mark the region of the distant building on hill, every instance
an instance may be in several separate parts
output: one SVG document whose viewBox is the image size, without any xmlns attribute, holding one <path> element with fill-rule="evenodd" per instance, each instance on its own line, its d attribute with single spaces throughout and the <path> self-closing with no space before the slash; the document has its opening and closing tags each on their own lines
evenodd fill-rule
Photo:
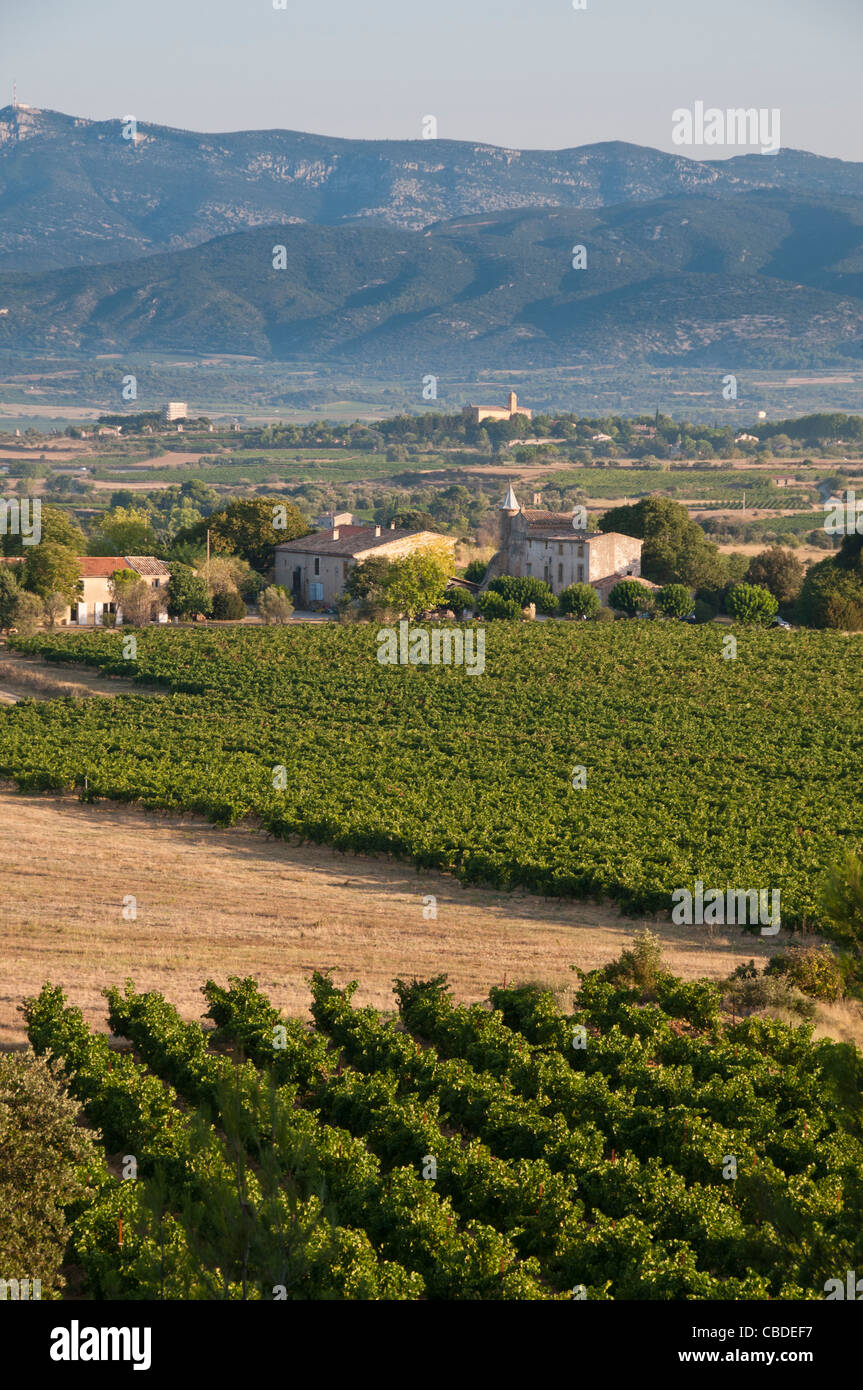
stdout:
<svg viewBox="0 0 863 1390">
<path fill-rule="evenodd" d="M 587 583 L 597 591 L 603 604 L 607 603 L 608 592 L 617 580 L 629 577 L 640 579 L 642 540 L 614 532 L 599 533 L 573 527 L 576 513 L 542 511 L 521 507 L 511 485 L 499 509 L 499 549 L 490 562 L 481 588 L 485 588 L 497 576 L 506 574 L 518 577 L 533 577 L 545 581 L 556 595 L 573 583 Z"/>
<path fill-rule="evenodd" d="M 530 421 L 532 417 L 532 411 L 526 408 L 518 406 L 517 394 L 510 390 L 507 407 L 491 407 L 467 405 L 463 409 L 462 413 L 464 418 L 471 423 L 479 423 L 486 419 L 497 420 L 507 420 L 517 416 L 523 416 Z"/>
<path fill-rule="evenodd" d="M 188 415 L 188 407 L 186 402 L 170 401 L 162 408 L 162 418 L 164 422 L 169 423 L 180 420 L 185 420 Z"/>
<path fill-rule="evenodd" d="M 313 534 L 275 546 L 275 583 L 290 590 L 296 607 L 303 609 L 328 608 L 342 595 L 349 572 L 355 564 L 375 556 L 391 561 L 436 546 L 446 546 L 454 554 L 454 539 L 435 532 L 390 528 L 373 525 L 338 524 Z"/>
</svg>

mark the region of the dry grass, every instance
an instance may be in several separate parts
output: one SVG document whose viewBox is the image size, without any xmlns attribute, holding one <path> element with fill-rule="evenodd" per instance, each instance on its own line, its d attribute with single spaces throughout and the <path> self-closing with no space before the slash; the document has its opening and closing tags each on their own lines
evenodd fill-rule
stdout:
<svg viewBox="0 0 863 1390">
<path fill-rule="evenodd" d="M 209 975 L 254 974 L 278 1006 L 295 1015 L 305 1015 L 309 1005 L 308 976 L 314 968 L 334 967 L 336 981 L 361 980 L 357 1002 L 391 1010 L 393 978 L 448 973 L 458 1000 L 481 1000 L 496 982 L 536 980 L 555 990 L 567 1008 L 577 979 L 570 966 L 593 969 L 617 957 L 642 924 L 619 916 L 614 907 L 465 888 L 449 877 L 382 858 L 350 856 L 319 846 L 293 846 L 247 826 L 220 830 L 196 818 L 163 816 L 118 804 L 83 804 L 72 798 L 27 796 L 0 791 L 0 835 L 4 848 L 5 891 L 0 901 L 0 1044 L 21 1043 L 25 1031 L 17 1005 L 47 979 L 63 986 L 91 1023 L 106 1027 L 101 989 L 132 975 L 138 988 L 163 990 L 188 1019 L 201 1015 L 200 986 Z M 750 957 L 764 964 L 777 943 L 730 929 L 712 936 L 706 928 L 650 923 L 662 939 L 665 967 L 686 978 L 725 976 Z M 123 901 L 129 894 L 137 898 L 137 921 L 123 920 Z M 423 895 L 437 897 L 437 920 L 423 919 Z"/>
<path fill-rule="evenodd" d="M 0 657 L 0 704 L 8 704 L 24 698 L 47 699 L 60 697 L 87 698 L 95 695 L 112 696 L 122 693 L 155 693 L 150 689 L 120 678 L 102 676 L 95 669 L 82 665 L 65 664 L 61 667 L 8 652 L 4 652 Z M 74 671 L 74 678 L 66 673 Z"/>
</svg>

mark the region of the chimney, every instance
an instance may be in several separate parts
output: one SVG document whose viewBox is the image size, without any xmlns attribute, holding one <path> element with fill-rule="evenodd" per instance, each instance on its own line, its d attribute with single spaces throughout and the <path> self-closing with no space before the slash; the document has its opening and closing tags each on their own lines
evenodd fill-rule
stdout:
<svg viewBox="0 0 863 1390">
<path fill-rule="evenodd" d="M 392 530 L 396 529 L 395 527 L 395 523 L 396 522 L 392 521 L 389 524 L 389 529 Z"/>
<path fill-rule="evenodd" d="M 334 527 L 332 531 L 332 539 L 336 542 L 339 538 L 339 527 Z"/>
<path fill-rule="evenodd" d="M 376 524 L 374 529 L 375 533 L 375 538 L 380 537 L 381 533 L 381 526 Z"/>
</svg>

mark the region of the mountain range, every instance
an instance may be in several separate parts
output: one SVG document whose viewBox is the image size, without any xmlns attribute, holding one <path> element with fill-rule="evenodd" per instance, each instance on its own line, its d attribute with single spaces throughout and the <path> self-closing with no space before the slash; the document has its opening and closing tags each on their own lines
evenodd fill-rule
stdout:
<svg viewBox="0 0 863 1390">
<path fill-rule="evenodd" d="M 170 351 L 247 354 L 278 360 L 331 363 L 384 373 L 619 364 L 794 368 L 859 363 L 863 338 L 863 166 L 793 151 L 703 163 L 621 143 L 554 152 L 515 151 L 451 141 L 354 141 L 277 131 L 203 135 L 138 124 L 136 141 L 124 141 L 120 122 L 95 123 L 26 107 L 0 111 L 0 349 L 90 354 Z M 587 266 L 573 267 L 578 245 Z"/>
<path fill-rule="evenodd" d="M 0 109 L 0 270 L 32 270 L 133 258 L 143 254 L 189 247 L 228 233 L 271 223 L 307 222 L 332 226 L 359 220 L 415 230 L 463 216 L 523 208 L 564 207 L 595 209 L 691 193 L 718 196 L 768 189 L 815 197 L 863 197 L 863 165 L 791 150 L 771 155 L 749 153 L 725 160 L 699 161 L 619 141 L 556 151 L 518 150 L 454 140 L 354 140 L 277 130 L 203 134 L 137 122 L 134 130 L 121 120 L 97 122 L 21 105 Z"/>
</svg>

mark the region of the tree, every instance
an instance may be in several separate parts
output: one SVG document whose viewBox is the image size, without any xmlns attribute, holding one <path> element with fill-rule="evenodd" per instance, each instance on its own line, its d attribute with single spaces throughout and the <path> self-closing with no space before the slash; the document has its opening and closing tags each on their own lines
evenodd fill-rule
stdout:
<svg viewBox="0 0 863 1390">
<path fill-rule="evenodd" d="M 693 602 L 691 592 L 684 584 L 668 584 L 662 588 L 656 598 L 656 602 L 660 610 L 669 618 L 681 619 L 686 617 L 693 611 Z"/>
<path fill-rule="evenodd" d="M 778 612 L 778 601 L 771 592 L 762 586 L 740 583 L 731 588 L 726 601 L 727 612 L 737 621 L 746 624 L 764 625 L 772 620 Z"/>
<path fill-rule="evenodd" d="M 532 603 L 536 605 L 537 611 L 549 614 L 554 613 L 557 602 L 548 584 L 538 578 L 529 576 L 519 577 L 508 575 L 501 575 L 490 582 L 489 591 L 497 593 L 506 599 L 516 601 L 522 610 Z"/>
<path fill-rule="evenodd" d="M 134 555 L 151 554 L 158 548 L 159 542 L 152 525 L 150 513 L 141 507 L 114 507 L 101 519 L 89 546 L 89 554 L 94 555 Z"/>
<path fill-rule="evenodd" d="M 127 569 L 115 571 L 111 578 L 111 586 L 117 606 L 122 612 L 124 623 L 135 626 L 143 626 L 151 621 L 158 601 L 158 594 L 153 591 L 148 583 L 134 571 Z"/>
<path fill-rule="evenodd" d="M 40 1279 L 42 1297 L 59 1296 L 65 1284 L 61 1273 L 69 1234 L 66 1209 L 88 1195 L 88 1176 L 98 1172 L 99 1157 L 95 1142 L 99 1136 L 82 1126 L 82 1110 L 52 1074 L 47 1058 L 37 1058 L 29 1048 L 26 1052 L 0 1053 L 0 1209 L 4 1213 L 0 1229 L 0 1267 L 3 1279 Z"/>
<path fill-rule="evenodd" d="M 790 550 L 774 544 L 752 558 L 745 576 L 745 582 L 767 588 L 782 604 L 791 602 L 799 595 L 803 582 L 805 572 L 802 563 Z"/>
<path fill-rule="evenodd" d="M 43 602 L 43 613 L 48 626 L 52 631 L 55 627 L 57 622 L 64 613 L 69 605 L 62 594 L 52 593 Z"/>
<path fill-rule="evenodd" d="M 725 582 L 728 567 L 717 546 L 708 540 L 700 526 L 691 519 L 685 507 L 667 498 L 651 496 L 641 499 L 637 504 L 609 509 L 599 521 L 602 532 L 614 531 L 643 539 L 641 570 L 644 577 L 658 584 L 679 583 L 694 587 Z"/>
<path fill-rule="evenodd" d="M 0 565 L 0 632 L 12 626 L 18 600 L 22 591 L 12 567 L 8 565 Z"/>
<path fill-rule="evenodd" d="M 79 561 L 72 550 L 56 543 L 44 541 L 30 549 L 24 568 L 24 587 L 44 599 L 55 593 L 63 595 L 69 605 L 75 604 L 81 592 L 82 585 Z"/>
<path fill-rule="evenodd" d="M 806 575 L 798 602 L 798 609 L 803 621 L 817 627 L 856 631 L 863 629 L 863 537 L 855 533 L 845 537 L 838 554 L 811 567 Z"/>
<path fill-rule="evenodd" d="M 821 904 L 824 915 L 833 933 L 840 941 L 852 944 L 858 955 L 863 954 L 863 856 L 853 846 L 848 846 L 828 871 L 822 894 Z"/>
<path fill-rule="evenodd" d="M 477 558 L 470 560 L 466 567 L 464 577 L 467 581 L 479 584 L 484 579 L 488 566 L 487 562 Z"/>
<path fill-rule="evenodd" d="M 168 586 L 168 612 L 171 616 L 184 617 L 195 617 L 199 614 L 209 616 L 212 610 L 212 600 L 205 580 L 187 565 L 177 565 L 173 567 Z"/>
<path fill-rule="evenodd" d="M 646 587 L 635 579 L 628 578 L 618 582 L 610 591 L 608 601 L 609 607 L 623 612 L 630 617 L 634 617 L 638 612 L 647 610 L 651 601 L 650 594 Z"/>
<path fill-rule="evenodd" d="M 391 561 L 377 555 L 354 566 L 345 582 L 345 592 L 353 599 L 362 601 L 371 611 L 391 610 L 398 614 L 403 613 L 410 617 L 436 606 L 442 601 L 449 573 L 449 553 L 447 548 L 430 547 Z"/>
<path fill-rule="evenodd" d="M 83 532 L 74 520 L 61 508 L 44 504 L 41 508 L 40 525 L 41 533 L 40 542 L 65 546 L 76 555 L 84 555 L 86 547 L 86 540 Z M 24 545 L 22 536 L 9 532 L 0 538 L 0 551 L 8 556 L 27 556 L 33 547 Z"/>
<path fill-rule="evenodd" d="M 507 598 L 496 592 L 489 590 L 479 596 L 477 600 L 477 609 L 480 615 L 487 620 L 501 619 L 518 620 L 522 619 L 522 605 L 516 600 Z"/>
<path fill-rule="evenodd" d="M 237 621 L 246 617 L 246 605 L 239 593 L 235 590 L 216 592 L 212 597 L 212 615 L 214 619 Z"/>
<path fill-rule="evenodd" d="M 262 591 L 258 599 L 258 605 L 259 611 L 265 623 L 281 625 L 285 624 L 289 621 L 294 609 L 290 593 L 286 587 L 273 585 Z"/>
<path fill-rule="evenodd" d="M 264 570 L 272 567 L 275 546 L 309 533 L 310 529 L 295 505 L 281 498 L 234 498 L 226 507 L 177 535 L 175 543 L 205 540 L 209 528 L 212 551 L 217 553 L 235 554 L 246 560 L 255 569 Z"/>
<path fill-rule="evenodd" d="M 585 618 L 594 616 L 601 606 L 599 597 L 595 590 L 587 583 L 576 583 L 564 588 L 559 597 L 559 608 L 561 613 Z"/>
<path fill-rule="evenodd" d="M 13 618 L 13 624 L 17 632 L 21 635 L 29 635 L 35 632 L 44 615 L 43 602 L 37 595 L 26 590 L 21 590 L 17 601 Z"/>
</svg>

